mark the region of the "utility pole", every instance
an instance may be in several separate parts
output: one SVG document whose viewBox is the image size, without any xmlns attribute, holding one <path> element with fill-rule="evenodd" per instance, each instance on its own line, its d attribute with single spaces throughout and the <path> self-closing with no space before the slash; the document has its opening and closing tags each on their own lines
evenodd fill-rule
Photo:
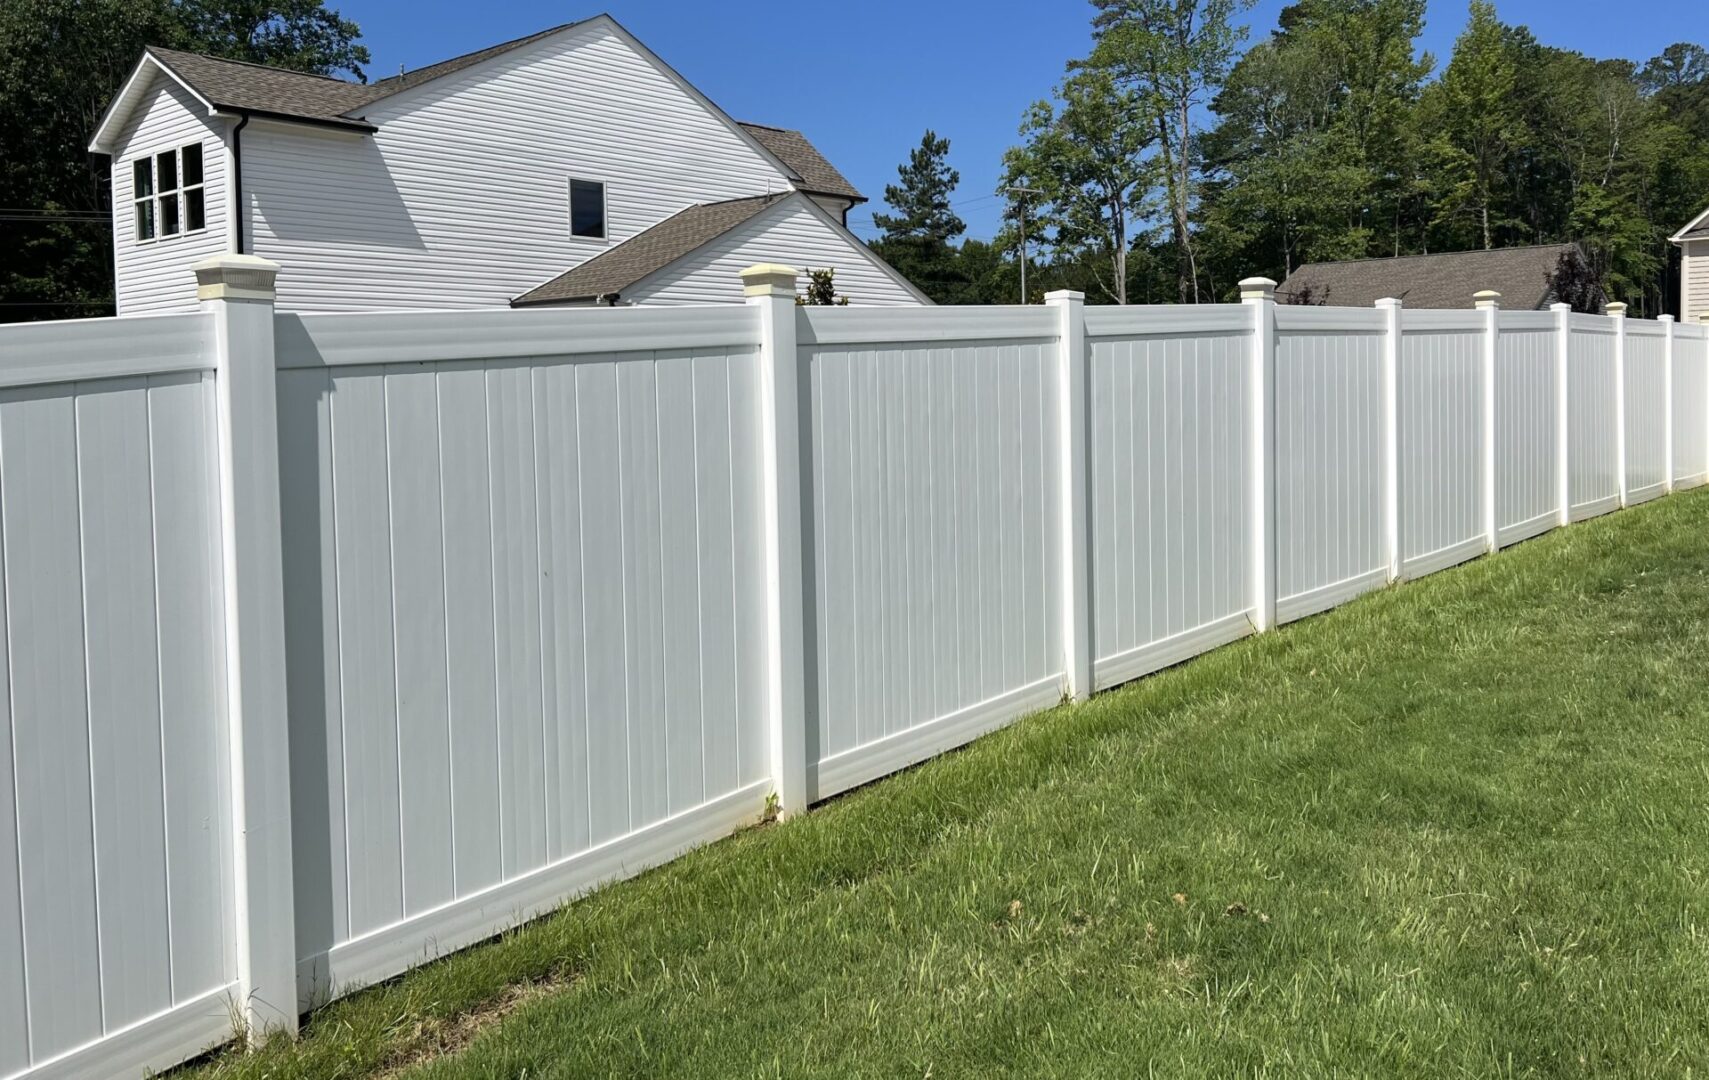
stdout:
<svg viewBox="0 0 1709 1080">
<path fill-rule="evenodd" d="M 1026 197 L 1033 195 L 1043 195 L 1042 190 L 1021 186 L 1011 186 L 1007 188 L 1008 195 L 1020 197 L 1016 200 L 1019 208 L 1021 225 L 1020 234 L 1020 268 L 1021 302 L 1024 306 L 1027 302 L 1026 279 L 1028 256 L 1028 222 Z"/>
</svg>

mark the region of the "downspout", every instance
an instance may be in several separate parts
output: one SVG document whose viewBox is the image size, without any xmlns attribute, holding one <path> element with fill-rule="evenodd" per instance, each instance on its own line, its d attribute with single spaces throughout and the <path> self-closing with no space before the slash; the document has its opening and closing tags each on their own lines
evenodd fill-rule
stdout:
<svg viewBox="0 0 1709 1080">
<path fill-rule="evenodd" d="M 241 145 L 241 133 L 250 121 L 251 115 L 245 111 L 232 131 L 232 193 L 235 228 L 235 254 L 245 254 L 245 228 L 246 208 L 243 198 Z"/>
</svg>

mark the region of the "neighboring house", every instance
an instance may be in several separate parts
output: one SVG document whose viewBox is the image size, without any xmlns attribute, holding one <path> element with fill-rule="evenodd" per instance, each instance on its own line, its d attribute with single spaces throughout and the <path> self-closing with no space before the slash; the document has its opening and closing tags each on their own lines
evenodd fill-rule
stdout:
<svg viewBox="0 0 1709 1080">
<path fill-rule="evenodd" d="M 1540 310 L 1556 300 L 1553 280 L 1562 255 L 1582 261 L 1582 251 L 1573 243 L 1512 248 L 1303 264 L 1277 288 L 1277 302 L 1342 306 L 1369 306 L 1380 298 L 1399 298 L 1407 308 L 1471 308 L 1476 291 L 1493 290 L 1502 294 L 1501 307 L 1513 310 Z"/>
<path fill-rule="evenodd" d="M 1695 321 L 1709 313 L 1709 208 L 1706 209 L 1669 239 L 1681 249 L 1680 291 L 1680 321 Z"/>
<path fill-rule="evenodd" d="M 836 270 L 837 290 L 855 304 L 922 304 L 930 301 L 847 230 L 844 216 L 865 198 L 798 132 L 734 121 L 607 15 L 600 15 L 366 85 L 160 48 L 148 48 L 102 118 L 89 149 L 111 156 L 117 308 L 121 315 L 184 310 L 196 305 L 191 265 L 218 252 L 250 252 L 282 263 L 277 305 L 301 312 L 539 304 L 740 302 L 739 268 L 760 261 Z"/>
</svg>

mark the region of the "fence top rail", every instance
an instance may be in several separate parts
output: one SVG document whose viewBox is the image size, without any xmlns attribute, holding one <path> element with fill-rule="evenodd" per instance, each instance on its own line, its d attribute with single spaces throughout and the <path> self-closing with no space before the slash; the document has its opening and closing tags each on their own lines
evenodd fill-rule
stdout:
<svg viewBox="0 0 1709 1080">
<path fill-rule="evenodd" d="M 1556 327 L 1556 318 L 1553 312 L 1545 311 L 1501 311 L 1498 316 L 1498 330 L 1502 332 L 1523 331 L 1553 331 Z"/>
<path fill-rule="evenodd" d="M 929 342 L 1054 339 L 1058 333 L 1058 314 L 1053 307 L 1034 305 L 1030 306 L 906 307 L 802 307 L 798 309 L 797 333 L 800 345 L 908 344 Z"/>
<path fill-rule="evenodd" d="M 1458 331 L 1477 332 L 1484 330 L 1485 318 L 1482 312 L 1475 309 L 1402 309 L 1401 320 L 1402 331 Z"/>
<path fill-rule="evenodd" d="M 179 314 L 115 317 L 16 324 L 0 328 L 0 388 L 175 372 L 212 370 L 215 366 L 212 315 L 201 312 Z"/>
<path fill-rule="evenodd" d="M 1380 334 L 1386 331 L 1386 312 L 1377 308 L 1365 308 L 1289 305 L 1278 305 L 1275 310 L 1277 330 L 1281 333 L 1301 333 L 1346 332 Z"/>
<path fill-rule="evenodd" d="M 1699 323 L 1678 323 L 1675 328 L 1676 337 L 1684 337 L 1699 340 L 1709 340 L 1709 324 Z"/>
<path fill-rule="evenodd" d="M 1209 332 L 1252 333 L 1253 318 L 1245 305 L 1234 304 L 1212 305 L 1170 304 L 1165 305 L 1089 306 L 1084 309 L 1086 333 L 1089 338 L 1114 337 L 1167 336 Z"/>
<path fill-rule="evenodd" d="M 425 312 L 379 312 L 336 314 L 278 314 L 275 325 L 278 368 L 515 359 L 758 346 L 759 324 L 749 307 L 731 305 L 699 308 L 587 308 L 532 310 L 493 309 Z"/>
<path fill-rule="evenodd" d="M 1593 333 L 1600 333 L 1613 334 L 1616 328 L 1612 317 L 1600 315 L 1574 312 L 1569 314 L 1568 319 L 1569 326 L 1572 330 Z"/>
<path fill-rule="evenodd" d="M 1663 323 L 1651 320 L 1627 319 L 1625 329 L 1628 336 L 1663 338 L 1667 334 Z"/>
</svg>

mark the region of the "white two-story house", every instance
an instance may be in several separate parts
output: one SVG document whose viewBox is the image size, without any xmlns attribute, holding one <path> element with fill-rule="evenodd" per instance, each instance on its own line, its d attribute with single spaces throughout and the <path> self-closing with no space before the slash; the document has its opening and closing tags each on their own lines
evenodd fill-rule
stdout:
<svg viewBox="0 0 1709 1080">
<path fill-rule="evenodd" d="M 111 156 L 117 306 L 120 315 L 185 310 L 196 305 L 192 264 L 215 253 L 252 253 L 281 263 L 277 305 L 296 311 L 432 309 L 553 304 L 680 304 L 741 301 L 737 270 L 761 261 L 835 270 L 837 290 L 856 305 L 915 305 L 928 300 L 847 230 L 845 213 L 864 198 L 799 132 L 735 121 L 607 15 L 602 14 L 367 85 L 159 48 L 148 48 L 98 124 L 90 149 Z"/>
</svg>

